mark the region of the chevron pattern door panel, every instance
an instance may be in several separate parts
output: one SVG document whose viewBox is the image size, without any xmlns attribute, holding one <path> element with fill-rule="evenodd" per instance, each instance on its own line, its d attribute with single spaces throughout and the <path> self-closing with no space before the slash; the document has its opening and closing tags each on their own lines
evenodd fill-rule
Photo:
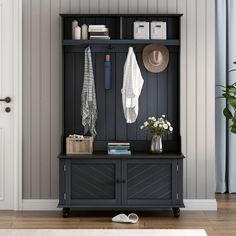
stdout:
<svg viewBox="0 0 236 236">
<path fill-rule="evenodd" d="M 72 161 L 70 167 L 70 199 L 71 203 L 78 204 L 100 204 L 98 203 L 107 204 L 115 204 L 121 202 L 120 195 L 120 186 L 116 184 L 116 179 L 118 179 L 121 171 L 118 167 L 120 166 L 120 162 L 115 160 L 113 161 L 108 160 L 106 161 L 102 160 L 102 162 L 98 160 L 90 160 L 85 163 L 84 164 L 83 160 L 79 161 Z"/>
<path fill-rule="evenodd" d="M 128 204 L 161 204 L 170 204 L 176 202 L 176 162 L 165 160 L 155 161 L 150 163 L 149 159 L 149 163 L 144 160 L 129 160 L 126 166 L 127 170 L 125 172 L 127 181 L 124 187 L 125 189 L 124 193 L 126 193 L 125 202 Z"/>
</svg>

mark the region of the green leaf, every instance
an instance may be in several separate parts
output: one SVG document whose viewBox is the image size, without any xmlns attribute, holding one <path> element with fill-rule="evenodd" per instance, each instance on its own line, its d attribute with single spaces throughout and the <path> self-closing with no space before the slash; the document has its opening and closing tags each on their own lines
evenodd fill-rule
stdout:
<svg viewBox="0 0 236 236">
<path fill-rule="evenodd" d="M 231 128 L 231 132 L 236 134 L 236 123 L 234 123 Z"/>
<path fill-rule="evenodd" d="M 236 94 L 236 88 L 234 87 L 232 87 L 228 89 L 228 92 L 231 93 Z"/>
<path fill-rule="evenodd" d="M 236 61 L 232 62 L 235 64 L 236 64 Z"/>
<path fill-rule="evenodd" d="M 229 109 L 227 108 L 226 107 L 223 111 L 224 116 L 228 119 L 232 119 L 233 117 L 233 116 Z"/>
<path fill-rule="evenodd" d="M 236 107 L 236 98 L 232 96 L 229 96 L 227 99 L 227 101 L 231 106 Z"/>
</svg>

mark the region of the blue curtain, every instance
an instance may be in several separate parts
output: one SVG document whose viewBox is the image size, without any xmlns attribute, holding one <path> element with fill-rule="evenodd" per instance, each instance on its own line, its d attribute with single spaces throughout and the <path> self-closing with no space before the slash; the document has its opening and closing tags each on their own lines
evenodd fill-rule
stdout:
<svg viewBox="0 0 236 236">
<path fill-rule="evenodd" d="M 232 69 L 235 69 L 236 65 L 232 63 L 236 60 L 236 0 L 216 0 L 216 84 L 224 86 L 236 82 L 236 72 L 228 72 Z M 236 134 L 232 134 L 229 129 L 229 124 L 223 116 L 222 112 L 227 103 L 222 99 L 216 99 L 216 191 L 222 193 L 227 191 L 231 193 L 236 192 Z M 221 96 L 221 88 L 216 87 L 216 96 Z"/>
</svg>

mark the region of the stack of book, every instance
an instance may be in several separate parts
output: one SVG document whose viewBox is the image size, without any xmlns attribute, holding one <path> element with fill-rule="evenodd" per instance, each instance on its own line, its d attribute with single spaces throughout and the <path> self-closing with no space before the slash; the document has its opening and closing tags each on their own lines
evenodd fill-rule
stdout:
<svg viewBox="0 0 236 236">
<path fill-rule="evenodd" d="M 130 147 L 130 143 L 108 143 L 108 154 L 111 155 L 131 155 Z"/>
<path fill-rule="evenodd" d="M 89 38 L 92 39 L 110 39 L 109 35 L 109 31 L 107 27 L 105 26 L 107 25 L 89 25 L 88 31 L 90 36 Z"/>
</svg>

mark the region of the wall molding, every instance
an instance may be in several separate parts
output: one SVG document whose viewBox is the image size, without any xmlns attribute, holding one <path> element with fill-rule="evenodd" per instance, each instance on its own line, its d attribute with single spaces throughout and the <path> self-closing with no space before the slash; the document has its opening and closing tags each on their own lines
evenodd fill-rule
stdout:
<svg viewBox="0 0 236 236">
<path fill-rule="evenodd" d="M 22 201 L 22 210 L 25 211 L 56 211 L 61 210 L 57 208 L 58 203 L 59 199 L 26 199 Z M 217 203 L 215 199 L 185 199 L 184 202 L 186 208 L 182 210 L 187 211 L 216 211 L 217 209 Z"/>
</svg>

